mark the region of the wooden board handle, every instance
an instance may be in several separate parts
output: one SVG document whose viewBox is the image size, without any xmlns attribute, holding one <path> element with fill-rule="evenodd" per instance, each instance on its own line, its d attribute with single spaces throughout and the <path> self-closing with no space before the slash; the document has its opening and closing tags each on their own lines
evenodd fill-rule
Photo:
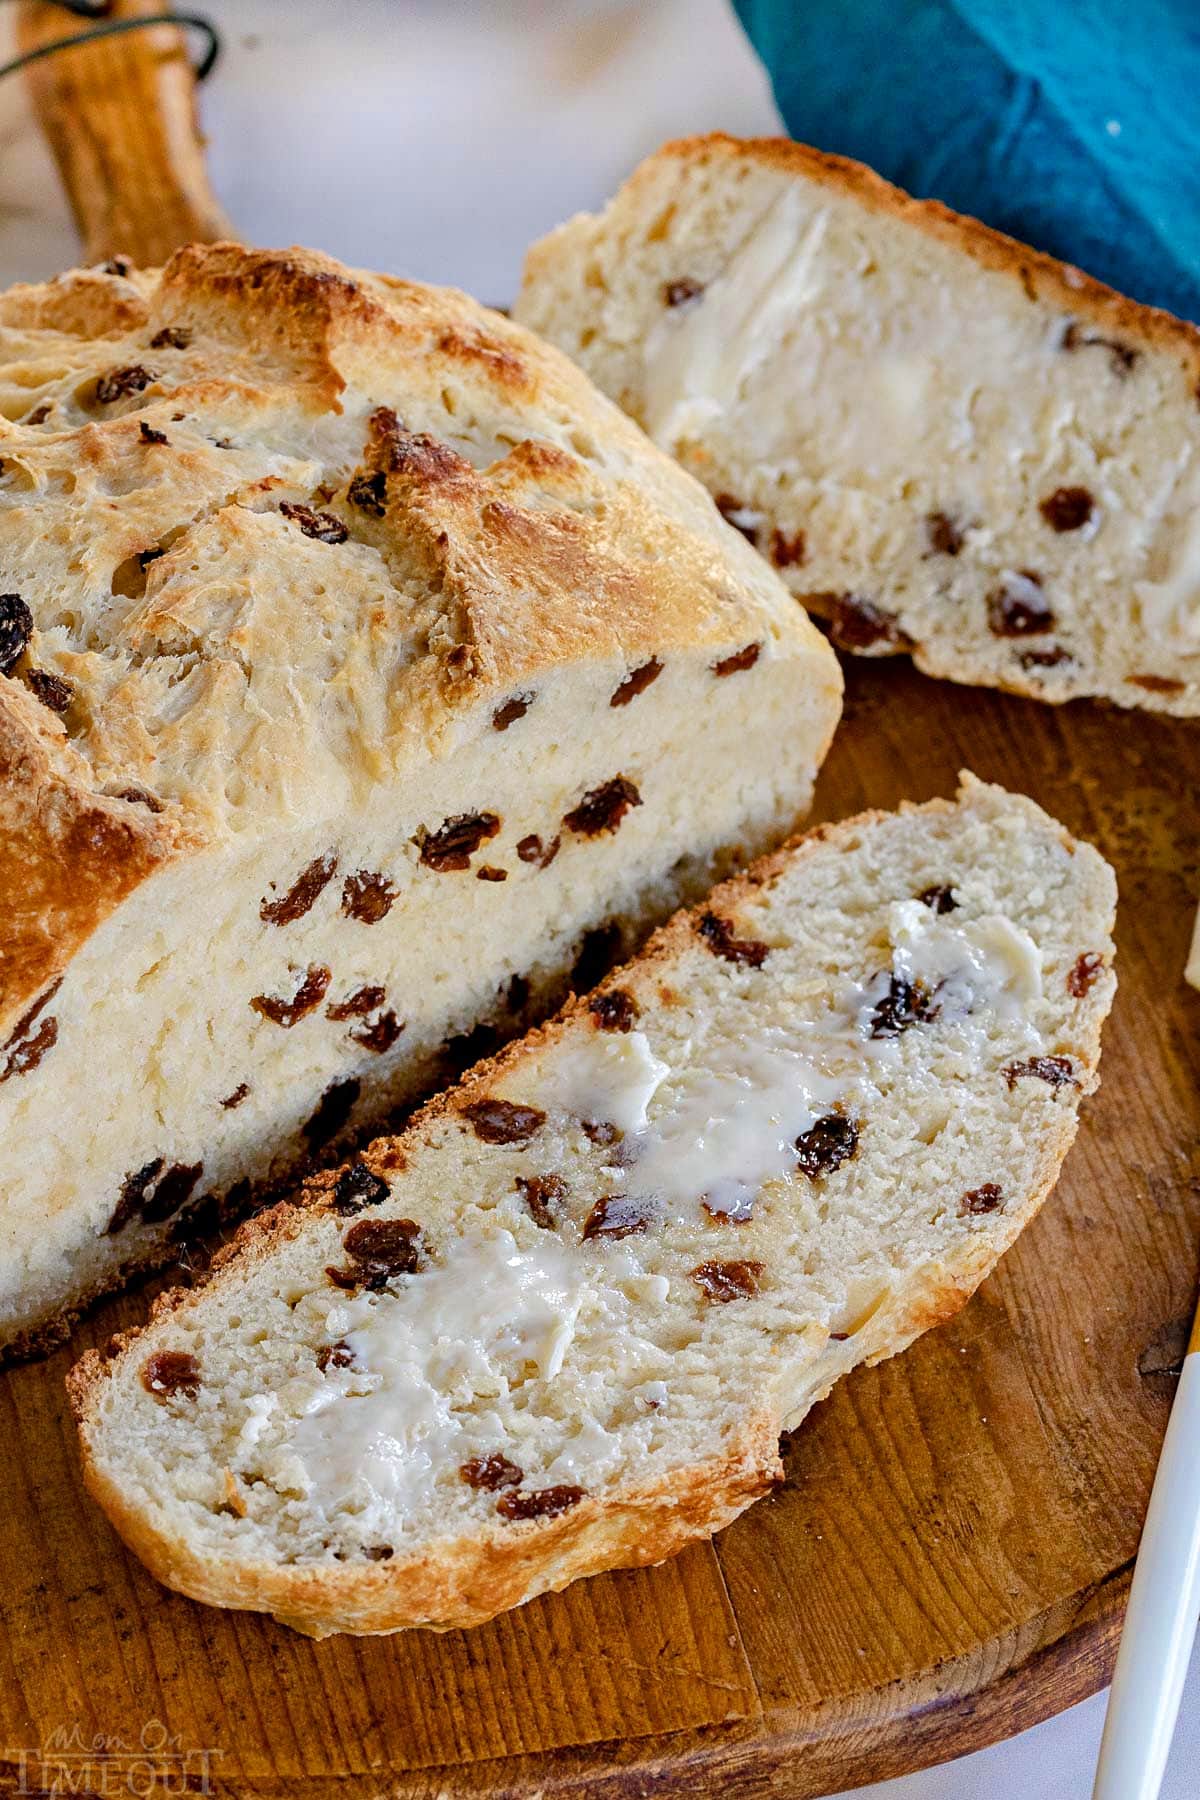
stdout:
<svg viewBox="0 0 1200 1800">
<path fill-rule="evenodd" d="M 83 242 L 85 261 L 95 263 L 123 253 L 142 265 L 156 265 L 188 241 L 210 241 L 234 235 L 209 186 L 197 116 L 195 82 L 183 30 L 170 26 L 155 26 L 87 43 L 33 63 L 26 72 L 34 107 L 56 157 Z M 18 49 L 23 52 L 88 29 L 91 23 L 43 0 L 21 0 L 17 30 Z M 161 0 L 115 0 L 104 16 L 106 21 L 144 16 L 165 10 Z"/>
</svg>

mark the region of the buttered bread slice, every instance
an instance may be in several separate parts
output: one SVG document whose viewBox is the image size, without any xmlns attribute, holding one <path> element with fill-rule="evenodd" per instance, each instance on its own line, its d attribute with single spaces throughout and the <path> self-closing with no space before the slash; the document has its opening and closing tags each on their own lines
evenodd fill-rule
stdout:
<svg viewBox="0 0 1200 1800">
<path fill-rule="evenodd" d="M 727 1523 L 779 1477 L 778 1439 L 853 1365 L 887 1357 L 960 1307 L 1045 1199 L 1074 1134 L 1080 1098 L 1095 1086 L 1102 1022 L 1110 1004 L 1114 879 L 1106 863 L 1028 801 L 968 779 L 958 799 L 824 827 L 674 919 L 642 956 L 424 1110 L 410 1128 L 246 1227 L 201 1289 L 165 1296 L 146 1329 L 82 1360 L 71 1377 L 88 1485 L 126 1539 L 163 1581 L 209 1603 L 264 1610 L 313 1635 L 467 1625 L 602 1568 L 656 1562 Z"/>
<path fill-rule="evenodd" d="M 635 937 L 730 869 L 733 845 L 758 853 L 795 829 L 840 709 L 837 661 L 776 578 L 685 475 L 559 353 L 460 294 L 347 270 L 320 255 L 222 246 L 184 249 L 159 273 L 115 263 L 0 297 L 0 1349 L 51 1337 L 83 1299 L 164 1252 L 198 1215 L 237 1208 L 446 1079 L 600 974 Z"/>
<path fill-rule="evenodd" d="M 560 345 L 694 474 L 845 649 L 872 655 L 907 649 L 928 673 L 1059 701 L 1084 694 L 1186 716 L 1200 713 L 1200 331 L 1125 299 L 1079 273 L 933 203 L 913 201 L 860 165 L 782 140 L 742 141 L 716 136 L 671 144 L 641 165 L 601 215 L 575 217 L 530 250 L 517 315 Z"/>
</svg>

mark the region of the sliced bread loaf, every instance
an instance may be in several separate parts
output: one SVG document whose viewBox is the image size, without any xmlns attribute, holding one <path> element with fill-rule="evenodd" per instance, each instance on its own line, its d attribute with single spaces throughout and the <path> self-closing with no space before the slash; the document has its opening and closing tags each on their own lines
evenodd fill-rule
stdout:
<svg viewBox="0 0 1200 1800">
<path fill-rule="evenodd" d="M 147 1328 L 83 1359 L 70 1377 L 89 1487 L 129 1542 L 163 1581 L 209 1603 L 264 1610 L 313 1635 L 470 1624 L 592 1571 L 659 1560 L 730 1520 L 779 1477 L 778 1440 L 855 1363 L 883 1359 L 959 1308 L 1045 1199 L 1074 1134 L 1080 1097 L 1095 1086 L 1101 1025 L 1112 998 L 1113 875 L 1105 863 L 1028 801 L 968 779 L 959 799 L 824 827 L 674 919 L 638 959 L 428 1107 L 406 1131 L 246 1227 L 201 1288 L 164 1297 Z"/>
<path fill-rule="evenodd" d="M 163 1250 L 199 1208 L 232 1207 L 436 1085 L 560 1000 L 580 955 L 579 984 L 730 866 L 732 845 L 758 852 L 794 830 L 840 709 L 837 662 L 770 571 L 714 513 L 706 495 L 558 353 L 460 294 L 357 273 L 310 252 L 257 252 L 229 245 L 191 247 L 156 274 L 116 264 L 0 296 L 0 1342 L 21 1348 L 62 1329 L 65 1312 Z"/>
<path fill-rule="evenodd" d="M 1200 713 L 1200 332 L 933 203 L 913 201 L 859 165 L 782 140 L 740 141 L 718 136 L 671 144 L 641 166 L 600 216 L 577 216 L 530 250 L 517 316 L 557 342 L 694 474 L 846 649 L 873 655 L 907 649 L 928 673 L 1059 700 L 1086 694 L 1182 715 Z"/>
</svg>

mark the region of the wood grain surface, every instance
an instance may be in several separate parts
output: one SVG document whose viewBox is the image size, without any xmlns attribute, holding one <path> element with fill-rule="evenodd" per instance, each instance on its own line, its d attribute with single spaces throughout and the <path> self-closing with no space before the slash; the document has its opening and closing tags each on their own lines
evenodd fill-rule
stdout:
<svg viewBox="0 0 1200 1800">
<path fill-rule="evenodd" d="M 1083 704 L 1058 709 L 925 680 L 903 663 L 850 666 L 847 715 L 819 786 L 818 817 L 952 792 L 960 767 L 1029 793 L 1112 858 L 1120 881 L 1118 995 L 1094 1095 L 1058 1190 L 999 1270 L 958 1318 L 894 1361 L 845 1380 L 790 1443 L 787 1484 L 719 1537 L 656 1570 L 619 1573 L 577 1585 L 474 1632 L 311 1643 L 262 1618 L 209 1611 L 157 1587 L 81 1493 L 62 1386 L 68 1351 L 0 1379 L 0 1460 L 7 1475 L 0 1517 L 0 1782 L 50 1785 L 55 1743 L 107 1741 L 88 1792 L 120 1793 L 121 1744 L 171 1740 L 149 1758 L 168 1783 L 187 1754 L 192 1783 L 240 1800 L 312 1797 L 700 1794 L 812 1796 L 966 1752 L 1087 1696 L 1106 1679 L 1195 1290 L 1200 1238 L 1200 999 L 1180 981 L 1200 874 L 1197 727 Z M 78 1333 L 75 1350 L 138 1317 L 145 1293 L 109 1304 Z"/>
<path fill-rule="evenodd" d="M 195 104 L 195 87 L 184 32 L 169 26 L 154 26 L 69 49 L 30 66 L 26 75 L 34 107 L 56 158 L 81 235 L 84 263 L 96 263 L 124 254 L 143 266 L 158 265 L 183 243 L 232 237 L 233 233 L 209 186 Z M 17 17 L 17 47 L 22 52 L 85 31 L 91 23 L 43 0 L 22 0 Z M 163 0 L 112 0 L 103 17 L 109 21 L 164 12 Z"/>
</svg>

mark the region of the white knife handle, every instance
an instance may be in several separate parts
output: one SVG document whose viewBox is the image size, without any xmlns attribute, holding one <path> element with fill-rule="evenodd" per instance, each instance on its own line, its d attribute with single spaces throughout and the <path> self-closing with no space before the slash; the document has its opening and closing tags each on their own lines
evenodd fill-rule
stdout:
<svg viewBox="0 0 1200 1800">
<path fill-rule="evenodd" d="M 1195 1327 L 1178 1385 L 1142 1535 L 1105 1721 L 1093 1800 L 1156 1800 L 1168 1755 L 1200 1612 L 1200 1341 Z"/>
</svg>

